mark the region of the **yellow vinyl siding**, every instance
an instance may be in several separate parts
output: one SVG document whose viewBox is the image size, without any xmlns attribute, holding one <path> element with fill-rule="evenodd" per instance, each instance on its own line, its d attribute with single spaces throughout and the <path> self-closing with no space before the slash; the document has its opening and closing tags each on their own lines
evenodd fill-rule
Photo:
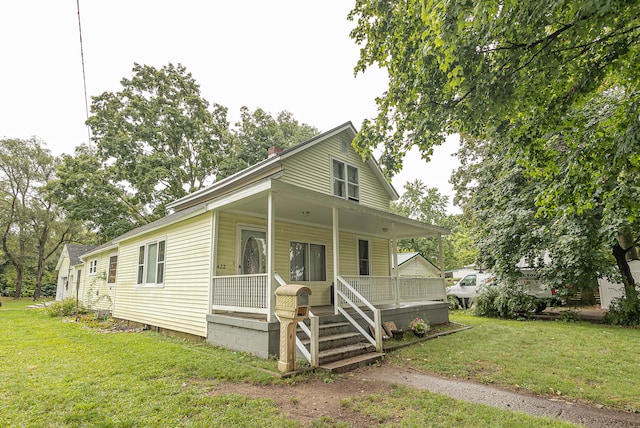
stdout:
<svg viewBox="0 0 640 428">
<path fill-rule="evenodd" d="M 109 260 L 111 255 L 115 255 L 117 252 L 111 249 L 86 258 L 83 268 L 82 276 L 84 280 L 81 286 L 78 294 L 80 299 L 89 310 L 112 311 L 114 304 L 115 287 L 106 284 Z M 89 270 L 90 260 L 97 260 L 97 270 L 95 274 L 89 274 Z"/>
<path fill-rule="evenodd" d="M 358 168 L 360 200 L 360 204 L 388 212 L 390 200 L 389 196 L 367 163 L 362 160 L 361 156 L 357 154 L 351 145 L 351 140 L 347 141 L 348 150 L 346 154 L 342 152 L 342 139 L 348 139 L 347 134 L 343 133 L 318 143 L 299 152 L 283 161 L 285 174 L 279 180 L 318 192 L 333 195 L 332 180 L 332 158 Z"/>
<path fill-rule="evenodd" d="M 69 270 L 69 265 L 70 261 L 66 247 L 62 251 L 60 258 L 61 257 L 60 267 L 58 271 L 56 286 L 56 298 L 62 300 L 70 297 L 75 295 L 74 291 L 75 287 L 71 280 L 75 277 L 75 270 Z M 67 284 L 66 288 L 64 283 L 63 278 L 67 278 Z"/>
<path fill-rule="evenodd" d="M 318 282 L 305 281 L 301 283 L 311 288 L 310 305 L 330 305 L 330 286 L 333 281 L 333 235 L 331 229 L 286 222 L 276 222 L 275 262 L 275 270 L 288 284 L 290 280 L 290 241 L 324 245 L 326 261 L 326 281 Z M 218 234 L 218 254 L 216 264 L 220 266 L 225 266 L 225 269 L 217 268 L 217 276 L 235 275 L 237 271 L 237 231 L 239 225 L 266 228 L 266 219 L 222 212 L 219 217 Z M 342 275 L 357 275 L 357 239 L 354 233 L 341 232 L 340 237 L 340 271 Z M 383 239 L 371 238 L 372 262 L 372 275 L 389 276 L 388 242 Z"/>
<path fill-rule="evenodd" d="M 370 238 L 372 255 L 371 257 L 372 269 L 371 276 L 390 276 L 390 270 L 389 245 L 387 240 L 378 238 Z"/>
<path fill-rule="evenodd" d="M 114 316 L 120 318 L 204 337 L 207 333 L 206 316 L 209 312 L 209 298 L 211 255 L 211 213 L 207 213 L 120 243 L 119 248 L 117 292 L 117 304 Z M 150 241 L 166 239 L 164 283 L 161 287 L 151 287 L 137 286 L 138 247 Z"/>
</svg>

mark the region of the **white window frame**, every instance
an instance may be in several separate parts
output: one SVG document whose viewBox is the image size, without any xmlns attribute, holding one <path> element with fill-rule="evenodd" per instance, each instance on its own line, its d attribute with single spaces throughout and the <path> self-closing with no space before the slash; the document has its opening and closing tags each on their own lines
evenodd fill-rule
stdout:
<svg viewBox="0 0 640 428">
<path fill-rule="evenodd" d="M 166 275 L 166 270 L 167 248 L 166 237 L 162 237 L 157 239 L 146 242 L 143 244 L 138 245 L 138 250 L 136 254 L 136 288 L 163 288 L 165 283 Z M 149 274 L 148 272 L 149 264 L 149 247 L 156 245 L 156 255 L 154 263 L 154 267 L 155 273 L 154 282 L 147 282 Z M 158 281 L 159 265 L 162 264 L 162 276 L 161 281 Z M 161 244 L 164 248 L 163 257 L 161 261 L 159 257 L 161 253 L 160 250 Z M 141 253 L 141 249 L 145 249 L 143 253 Z M 142 261 L 140 258 L 142 254 Z"/>
<path fill-rule="evenodd" d="M 356 240 L 357 265 L 356 267 L 359 276 L 371 276 L 372 272 L 372 242 L 370 238 L 364 237 L 357 237 Z M 366 241 L 367 245 L 368 259 L 367 257 L 368 265 L 368 274 L 361 274 L 360 264 L 362 259 L 360 252 L 360 241 Z"/>
<path fill-rule="evenodd" d="M 88 263 L 88 275 L 93 276 L 95 276 L 97 273 L 98 263 L 98 259 L 96 258 L 92 259 L 90 259 Z"/>
<path fill-rule="evenodd" d="M 289 273 L 290 271 L 289 277 L 290 281 L 303 282 L 326 282 L 327 278 L 327 245 L 323 243 L 307 242 L 300 241 L 294 240 L 289 240 L 289 249 L 290 253 L 292 244 L 301 244 L 306 246 L 306 253 L 304 263 L 304 272 L 307 279 L 295 279 L 291 277 L 291 261 L 290 259 Z M 311 252 L 310 250 L 312 245 L 324 247 L 324 256 L 323 273 L 324 279 L 309 279 L 310 274 L 313 270 L 311 268 Z"/>
<path fill-rule="evenodd" d="M 242 255 L 243 250 L 242 245 L 242 231 L 259 232 L 265 234 L 265 261 L 265 274 L 266 272 L 266 264 L 268 264 L 268 259 L 269 255 L 266 248 L 268 236 L 268 232 L 267 228 L 259 225 L 247 224 L 237 224 L 236 229 L 236 272 L 238 275 L 242 275 L 242 262 L 243 264 Z"/>
<path fill-rule="evenodd" d="M 111 254 L 108 258 L 107 268 L 106 275 L 107 276 L 106 281 L 106 285 L 111 287 L 116 286 L 117 282 L 118 258 L 118 254 Z M 112 260 L 115 256 L 116 262 L 115 273 L 113 278 L 113 282 L 110 282 L 111 278 L 111 268 Z"/>
<path fill-rule="evenodd" d="M 360 201 L 360 173 L 358 167 L 336 158 L 331 158 L 331 172 L 332 176 L 331 185 L 331 191 L 333 196 L 351 201 L 358 202 Z M 340 178 L 336 177 L 336 172 L 335 170 L 336 164 L 337 162 L 342 170 L 342 176 L 345 178 Z M 349 178 L 349 172 L 350 168 L 354 170 L 356 174 L 356 182 L 350 181 Z M 340 183 L 343 195 L 336 194 L 336 182 Z M 350 196 L 350 189 L 354 189 L 354 196 Z"/>
</svg>

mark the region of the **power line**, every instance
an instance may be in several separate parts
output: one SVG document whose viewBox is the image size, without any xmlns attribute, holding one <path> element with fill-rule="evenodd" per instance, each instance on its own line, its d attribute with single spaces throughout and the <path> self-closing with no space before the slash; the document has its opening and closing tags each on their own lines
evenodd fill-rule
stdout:
<svg viewBox="0 0 640 428">
<path fill-rule="evenodd" d="M 88 100 L 86 80 L 85 65 L 84 59 L 83 44 L 81 24 L 80 5 L 79 6 L 80 0 L 77 0 L 77 4 L 78 26 L 79 30 L 80 50 L 81 59 L 84 91 L 85 107 L 86 116 L 86 120 L 88 120 L 89 116 Z M 87 123 L 88 146 L 91 151 L 91 137 L 90 128 Z"/>
</svg>

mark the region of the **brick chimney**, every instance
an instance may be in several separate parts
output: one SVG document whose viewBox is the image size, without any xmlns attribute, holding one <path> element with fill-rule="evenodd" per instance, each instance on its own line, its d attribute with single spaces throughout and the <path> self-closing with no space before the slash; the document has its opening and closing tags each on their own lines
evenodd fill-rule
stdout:
<svg viewBox="0 0 640 428">
<path fill-rule="evenodd" d="M 283 149 L 277 146 L 270 146 L 268 150 L 268 158 L 270 158 L 282 152 L 283 150 Z"/>
</svg>

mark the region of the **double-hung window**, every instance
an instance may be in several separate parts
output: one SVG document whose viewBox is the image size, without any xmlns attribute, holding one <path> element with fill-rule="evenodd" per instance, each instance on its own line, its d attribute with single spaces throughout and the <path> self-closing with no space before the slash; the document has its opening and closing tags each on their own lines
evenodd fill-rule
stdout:
<svg viewBox="0 0 640 428">
<path fill-rule="evenodd" d="M 93 259 L 89 261 L 89 265 L 88 274 L 91 275 L 96 275 L 97 271 L 98 261 L 98 259 Z"/>
<path fill-rule="evenodd" d="M 359 182 L 358 169 L 339 160 L 333 159 L 332 163 L 333 177 L 333 195 L 349 200 L 359 202 Z"/>
<path fill-rule="evenodd" d="M 326 245 L 304 243 L 300 242 L 290 242 L 290 281 L 326 281 Z"/>
<path fill-rule="evenodd" d="M 117 263 L 117 255 L 112 255 L 114 256 L 110 256 L 109 260 L 108 273 L 107 280 L 107 284 L 111 286 L 116 285 Z"/>
<path fill-rule="evenodd" d="M 164 282 L 165 254 L 165 249 L 166 245 L 165 240 L 160 240 L 151 242 L 139 246 L 138 259 L 137 284 L 145 286 L 162 286 Z"/>
</svg>

